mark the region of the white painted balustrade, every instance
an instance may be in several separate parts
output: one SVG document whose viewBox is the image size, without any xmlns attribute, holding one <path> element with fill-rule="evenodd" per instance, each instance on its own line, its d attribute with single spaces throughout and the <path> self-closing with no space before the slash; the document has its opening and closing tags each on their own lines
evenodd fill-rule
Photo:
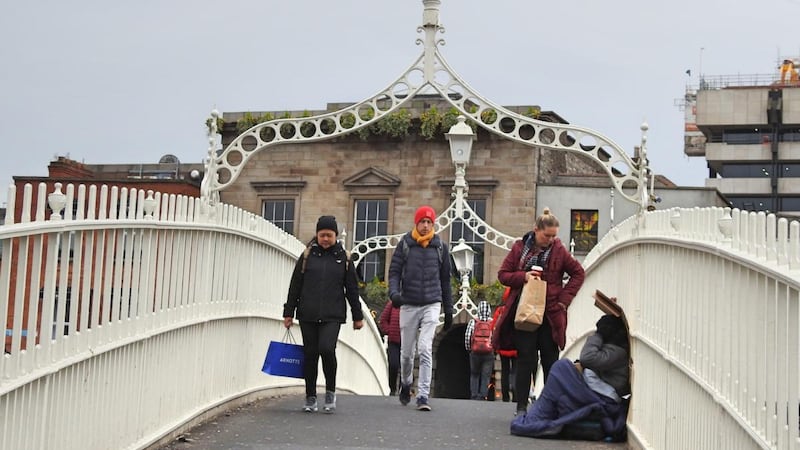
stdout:
<svg viewBox="0 0 800 450">
<path fill-rule="evenodd" d="M 209 207 L 196 198 L 102 186 L 60 186 L 48 193 L 43 183 L 36 189 L 26 185 L 20 206 L 16 204 L 16 189 L 9 189 L 6 222 L 0 229 L 0 311 L 6 318 L 4 355 L 0 359 L 0 449 L 60 448 L 65 449 L 143 448 L 216 406 L 241 397 L 256 397 L 261 393 L 302 386 L 302 380 L 268 376 L 260 372 L 268 342 L 283 337 L 282 309 L 292 269 L 304 245 L 267 221 L 228 204 Z M 366 318 L 369 326 L 357 333 L 343 326 L 338 353 L 341 366 L 353 369 L 337 381 L 341 389 L 359 393 L 383 393 L 386 365 L 379 334 L 371 318 Z"/>
<path fill-rule="evenodd" d="M 586 282 L 569 311 L 569 357 L 575 357 L 600 314 L 590 299 L 596 288 L 617 299 L 626 312 L 633 336 L 633 392 L 629 425 L 632 447 L 663 449 L 747 449 L 756 448 L 799 449 L 798 422 L 800 371 L 800 224 L 764 214 L 719 208 L 663 210 L 632 217 L 609 232 L 585 259 Z"/>
</svg>

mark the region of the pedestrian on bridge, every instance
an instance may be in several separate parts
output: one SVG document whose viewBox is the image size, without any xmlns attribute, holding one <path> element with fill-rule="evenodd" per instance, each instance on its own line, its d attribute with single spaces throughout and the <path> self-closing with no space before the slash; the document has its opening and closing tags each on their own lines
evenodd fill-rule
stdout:
<svg viewBox="0 0 800 450">
<path fill-rule="evenodd" d="M 417 409 L 423 411 L 431 411 L 429 399 L 432 374 L 432 349 L 434 334 L 439 323 L 440 309 L 444 312 L 444 331 L 452 327 L 453 313 L 453 305 L 450 281 L 451 273 L 451 259 L 448 247 L 434 232 L 435 211 L 429 206 L 423 206 L 417 209 L 414 218 L 415 227 L 401 238 L 393 255 L 389 270 L 389 294 L 393 303 L 400 306 L 401 358 L 401 388 L 398 396 L 401 404 L 406 405 L 410 402 L 411 386 L 413 382 L 413 373 L 415 346 L 419 357 L 419 370 L 416 400 Z"/>
<path fill-rule="evenodd" d="M 388 373 L 390 392 L 390 396 L 397 395 L 397 391 L 399 383 L 400 365 L 401 338 L 400 331 L 400 312 L 399 305 L 395 305 L 390 299 L 386 304 L 379 318 L 379 327 L 382 333 L 387 336 L 387 349 Z"/>
<path fill-rule="evenodd" d="M 516 414 L 524 414 L 527 410 L 529 399 L 527 395 L 531 387 L 531 377 L 535 377 L 540 355 L 545 384 L 551 367 L 559 357 L 559 351 L 564 349 L 566 339 L 567 309 L 583 283 L 585 276 L 582 266 L 569 252 L 558 238 L 559 220 L 545 207 L 542 214 L 536 218 L 533 230 L 514 243 L 498 272 L 498 280 L 510 288 L 508 305 L 496 322 L 493 337 L 494 349 L 516 349 L 518 354 L 515 392 L 517 401 Z M 537 276 L 547 283 L 545 314 L 541 326 L 534 332 L 515 329 L 514 322 L 519 297 L 525 283 Z M 564 274 L 569 275 L 569 282 L 563 284 Z"/>
<path fill-rule="evenodd" d="M 321 357 L 326 386 L 325 401 L 323 407 L 324 412 L 333 413 L 336 408 L 336 386 L 337 360 L 335 351 L 341 324 L 346 323 L 346 302 L 350 304 L 353 328 L 357 330 L 363 328 L 363 315 L 359 298 L 358 283 L 355 268 L 348 253 L 337 239 L 338 227 L 334 216 L 320 216 L 316 226 L 316 235 L 298 259 L 293 272 L 283 313 L 284 324 L 287 329 L 292 326 L 295 312 L 300 323 L 304 352 L 304 370 L 306 399 L 303 411 L 314 412 L 318 411 L 317 390 L 318 363 Z"/>
<path fill-rule="evenodd" d="M 481 300 L 477 306 L 477 317 L 470 320 L 467 325 L 464 338 L 465 348 L 469 353 L 470 369 L 470 392 L 472 400 L 487 400 L 489 385 L 493 383 L 492 379 L 495 361 L 495 353 L 491 345 L 492 313 L 491 307 L 487 301 Z"/>
</svg>

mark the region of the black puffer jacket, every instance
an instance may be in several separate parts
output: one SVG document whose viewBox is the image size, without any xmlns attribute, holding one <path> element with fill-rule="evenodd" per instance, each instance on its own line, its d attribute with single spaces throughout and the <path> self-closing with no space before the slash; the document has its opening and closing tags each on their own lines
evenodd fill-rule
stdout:
<svg viewBox="0 0 800 450">
<path fill-rule="evenodd" d="M 312 240 L 304 274 L 302 270 L 304 255 L 300 255 L 294 269 L 288 292 L 287 300 L 284 306 L 283 317 L 294 317 L 296 311 L 298 321 L 346 323 L 346 298 L 350 305 L 352 318 L 355 322 L 364 319 L 359 298 L 358 285 L 354 264 L 348 260 L 345 250 L 339 242 L 325 250 Z"/>
<path fill-rule="evenodd" d="M 404 235 L 392 257 L 389 272 L 389 296 L 397 304 L 404 304 L 420 306 L 441 302 L 445 313 L 453 314 L 452 292 L 450 283 L 451 271 L 451 260 L 449 248 L 436 234 L 428 246 L 424 248 L 417 243 L 410 232 Z M 403 250 L 402 246 L 407 246 L 407 252 Z"/>
</svg>

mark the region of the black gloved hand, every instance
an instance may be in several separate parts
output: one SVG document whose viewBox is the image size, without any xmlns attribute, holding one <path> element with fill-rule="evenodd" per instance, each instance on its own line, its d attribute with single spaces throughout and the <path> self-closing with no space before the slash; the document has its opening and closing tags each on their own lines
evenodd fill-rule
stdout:
<svg viewBox="0 0 800 450">
<path fill-rule="evenodd" d="M 394 307 L 399 307 L 403 305 L 403 298 L 401 293 L 395 293 L 394 295 L 389 298 L 393 301 L 392 302 Z"/>
<path fill-rule="evenodd" d="M 451 328 L 453 323 L 453 318 L 452 313 L 445 313 L 444 319 L 443 330 L 447 330 Z"/>
</svg>

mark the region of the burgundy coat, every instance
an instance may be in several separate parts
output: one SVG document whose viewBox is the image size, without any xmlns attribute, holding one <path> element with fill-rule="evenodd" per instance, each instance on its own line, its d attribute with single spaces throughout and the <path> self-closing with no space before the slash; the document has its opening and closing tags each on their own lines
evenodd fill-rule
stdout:
<svg viewBox="0 0 800 450">
<path fill-rule="evenodd" d="M 400 309 L 393 306 L 392 301 L 388 300 L 379 318 L 379 327 L 382 333 L 387 334 L 389 343 L 390 342 L 399 344 L 401 342 L 399 321 Z"/>
<path fill-rule="evenodd" d="M 551 326 L 553 340 L 562 351 L 566 345 L 567 309 L 585 280 L 584 271 L 580 263 L 575 260 L 557 237 L 552 244 L 552 248 L 542 275 L 542 279 L 547 282 L 547 288 L 545 316 Z M 524 238 L 515 242 L 502 264 L 498 272 L 498 280 L 503 284 L 510 287 L 508 306 L 496 322 L 493 337 L 494 348 L 501 349 L 514 349 L 512 334 L 514 329 L 513 323 L 514 319 L 509 313 L 516 310 L 516 303 L 525 281 L 525 271 L 518 268 L 523 246 Z M 562 281 L 565 272 L 571 277 L 565 286 Z"/>
</svg>

